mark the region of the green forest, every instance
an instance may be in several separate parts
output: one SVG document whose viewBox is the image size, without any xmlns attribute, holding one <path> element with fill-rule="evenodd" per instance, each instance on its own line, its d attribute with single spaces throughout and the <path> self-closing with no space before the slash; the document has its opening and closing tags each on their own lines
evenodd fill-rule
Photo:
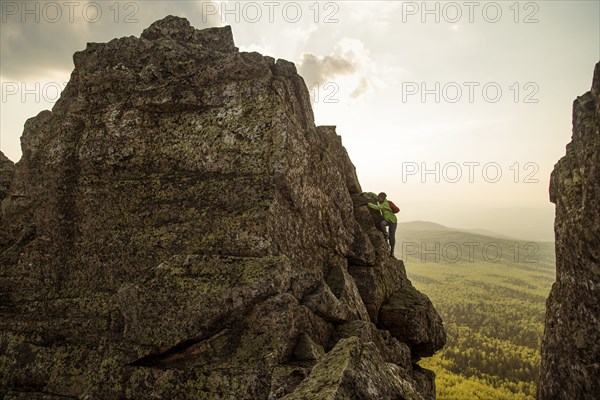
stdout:
<svg viewBox="0 0 600 400">
<path fill-rule="evenodd" d="M 408 276 L 416 287 L 429 297 L 442 317 L 448 338 L 446 346 L 432 358 L 422 359 L 418 364 L 436 372 L 438 400 L 492 399 L 534 399 L 540 360 L 540 349 L 545 313 L 545 302 L 555 277 L 554 243 L 548 242 L 534 242 L 495 236 L 491 233 L 450 229 L 438 224 L 423 222 L 398 223 L 396 255 L 404 260 Z"/>
</svg>

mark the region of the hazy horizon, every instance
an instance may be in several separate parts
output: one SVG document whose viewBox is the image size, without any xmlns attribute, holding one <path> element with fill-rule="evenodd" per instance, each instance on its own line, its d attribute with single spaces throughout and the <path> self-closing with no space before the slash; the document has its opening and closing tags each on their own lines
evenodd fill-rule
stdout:
<svg viewBox="0 0 600 400">
<path fill-rule="evenodd" d="M 0 108 L 0 150 L 15 162 L 22 156 L 19 141 L 25 120 L 52 106 L 73 70 L 72 54 L 85 48 L 87 42 L 106 42 L 122 36 L 138 35 L 153 22 L 170 14 L 185 17 L 196 28 L 230 25 L 239 51 L 254 51 L 295 62 L 310 91 L 317 125 L 336 125 L 365 191 L 385 191 L 401 209 L 399 221 L 425 220 L 461 229 L 483 229 L 521 239 L 553 241 L 554 206 L 548 199 L 549 176 L 555 163 L 563 156 L 571 135 L 571 107 L 574 99 L 590 90 L 594 66 L 600 58 L 600 3 L 592 1 L 475 2 L 346 1 L 330 2 L 248 2 L 230 1 L 76 2 L 2 1 L 0 13 L 0 81 L 3 87 Z"/>
</svg>

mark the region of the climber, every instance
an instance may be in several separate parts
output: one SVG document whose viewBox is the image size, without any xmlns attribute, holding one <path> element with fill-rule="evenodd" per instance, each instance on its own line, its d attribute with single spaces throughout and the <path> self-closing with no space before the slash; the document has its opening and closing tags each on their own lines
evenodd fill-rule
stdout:
<svg viewBox="0 0 600 400">
<path fill-rule="evenodd" d="M 376 198 L 377 204 L 372 203 L 368 203 L 369 207 L 376 210 L 379 210 L 383 218 L 380 224 L 380 229 L 383 231 L 385 239 L 389 241 L 390 247 L 390 257 L 395 258 L 394 252 L 395 240 L 395 233 L 397 226 L 397 218 L 394 214 L 400 211 L 391 201 L 388 201 L 386 193 L 382 192 L 377 195 L 371 192 L 369 194 L 372 198 Z M 386 228 L 386 227 L 389 226 L 389 235 Z"/>
</svg>

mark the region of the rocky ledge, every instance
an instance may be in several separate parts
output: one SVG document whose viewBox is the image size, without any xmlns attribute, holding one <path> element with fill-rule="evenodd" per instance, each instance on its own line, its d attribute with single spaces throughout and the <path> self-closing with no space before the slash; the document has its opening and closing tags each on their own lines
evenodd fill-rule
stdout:
<svg viewBox="0 0 600 400">
<path fill-rule="evenodd" d="M 417 366 L 418 360 L 441 348 L 446 340 L 441 320 L 427 297 L 416 290 L 407 279 L 403 262 L 388 257 L 388 248 L 368 208 L 352 164 L 333 126 L 315 126 L 307 88 L 292 62 L 237 51 L 230 27 L 195 30 L 185 19 L 169 16 L 146 29 L 140 37 L 125 37 L 102 44 L 91 43 L 74 57 L 75 67 L 71 79 L 51 112 L 45 111 L 27 121 L 22 138 L 23 157 L 14 167 L 2 161 L 2 226 L 0 264 L 0 394 L 7 399 L 335 399 L 435 399 L 434 373 Z M 4 169 L 11 188 L 4 190 Z"/>
</svg>

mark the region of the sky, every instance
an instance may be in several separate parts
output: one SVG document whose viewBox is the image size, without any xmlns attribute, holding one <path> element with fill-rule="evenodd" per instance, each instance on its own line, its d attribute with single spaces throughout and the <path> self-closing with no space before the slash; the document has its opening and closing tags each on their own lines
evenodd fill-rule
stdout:
<svg viewBox="0 0 600 400">
<path fill-rule="evenodd" d="M 169 14 L 187 18 L 195 28 L 231 25 L 236 45 L 243 51 L 254 51 L 295 62 L 310 91 L 317 125 L 335 125 L 355 166 L 364 191 L 384 191 L 401 209 L 398 221 L 426 220 L 457 228 L 484 229 L 528 241 L 553 240 L 554 205 L 548 199 L 549 176 L 555 163 L 563 156 L 571 135 L 572 102 L 590 89 L 594 66 L 600 59 L 600 0 L 585 1 L 185 1 L 0 1 L 0 150 L 15 162 L 21 158 L 20 140 L 25 120 L 53 106 L 73 70 L 72 53 L 85 49 L 87 42 L 107 42 L 114 38 L 141 34 L 151 23 Z"/>
</svg>

